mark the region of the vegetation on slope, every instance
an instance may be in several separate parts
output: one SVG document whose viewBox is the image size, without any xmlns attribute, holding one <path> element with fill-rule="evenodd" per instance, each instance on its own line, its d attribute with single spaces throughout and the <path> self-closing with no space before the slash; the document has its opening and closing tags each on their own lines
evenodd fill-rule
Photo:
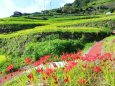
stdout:
<svg viewBox="0 0 115 86">
<path fill-rule="evenodd" d="M 104 51 L 109 52 L 110 52 L 110 53 L 115 55 L 115 36 L 111 36 L 104 39 L 104 46 L 103 44 Z"/>
</svg>

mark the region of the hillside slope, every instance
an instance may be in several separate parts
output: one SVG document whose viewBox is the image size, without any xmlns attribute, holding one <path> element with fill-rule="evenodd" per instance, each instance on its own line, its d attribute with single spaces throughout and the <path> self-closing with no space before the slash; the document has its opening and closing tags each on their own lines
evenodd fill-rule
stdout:
<svg viewBox="0 0 115 86">
<path fill-rule="evenodd" d="M 47 11 L 44 11 L 45 14 L 46 12 L 49 13 L 56 13 L 54 12 L 58 13 L 62 13 L 73 14 L 77 14 L 75 13 L 80 14 L 96 14 L 110 12 L 115 12 L 115 1 L 113 0 L 76 0 L 72 3 L 68 3 L 63 6 L 65 7 L 60 8 Z"/>
</svg>

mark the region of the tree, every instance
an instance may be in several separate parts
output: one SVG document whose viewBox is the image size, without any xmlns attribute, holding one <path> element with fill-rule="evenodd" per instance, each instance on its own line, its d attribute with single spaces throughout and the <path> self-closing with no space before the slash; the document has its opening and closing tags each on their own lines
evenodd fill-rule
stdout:
<svg viewBox="0 0 115 86">
<path fill-rule="evenodd" d="M 17 11 L 16 10 L 12 16 L 14 17 L 18 17 L 23 15 L 21 12 Z"/>
</svg>

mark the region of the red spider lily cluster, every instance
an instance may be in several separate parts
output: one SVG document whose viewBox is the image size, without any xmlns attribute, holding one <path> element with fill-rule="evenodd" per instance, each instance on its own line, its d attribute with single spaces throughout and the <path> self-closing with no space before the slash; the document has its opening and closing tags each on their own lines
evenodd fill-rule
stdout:
<svg viewBox="0 0 115 86">
<path fill-rule="evenodd" d="M 79 51 L 79 52 L 72 54 L 74 53 L 71 54 L 63 53 L 63 56 L 62 54 L 61 59 L 65 61 L 78 59 L 82 56 L 82 51 Z"/>
<path fill-rule="evenodd" d="M 9 65 L 6 69 L 6 71 L 10 71 L 15 67 L 13 65 Z"/>
<path fill-rule="evenodd" d="M 32 59 L 28 58 L 26 58 L 24 62 L 25 62 L 26 65 L 33 63 Z"/>
<path fill-rule="evenodd" d="M 38 68 L 36 71 L 38 73 L 40 73 L 44 70 L 42 68 Z"/>
<path fill-rule="evenodd" d="M 86 79 L 82 78 L 80 78 L 78 82 L 79 85 L 84 85 L 86 83 Z"/>
<path fill-rule="evenodd" d="M 100 66 L 94 66 L 93 69 L 93 71 L 97 73 L 101 72 L 101 70 L 102 70 Z"/>
<path fill-rule="evenodd" d="M 53 69 L 49 68 L 48 68 L 44 70 L 44 75 L 45 73 L 48 77 L 49 76 L 53 73 Z"/>
<path fill-rule="evenodd" d="M 78 64 L 74 61 L 71 61 L 67 63 L 65 67 L 65 71 L 68 72 L 69 71 L 77 65 Z"/>
<path fill-rule="evenodd" d="M 33 73 L 31 73 L 27 75 L 28 79 L 31 81 L 35 80 L 34 79 L 34 77 Z"/>
<path fill-rule="evenodd" d="M 67 82 L 65 83 L 69 82 L 69 79 L 67 75 L 66 78 L 65 77 L 64 82 Z"/>
<path fill-rule="evenodd" d="M 74 73 L 75 73 L 75 74 L 72 76 L 77 78 L 76 83 L 80 85 L 84 85 L 88 83 L 88 80 L 92 79 L 94 79 L 96 74 L 99 75 L 97 74 L 102 74 L 103 72 L 103 65 L 101 65 L 101 62 L 111 61 L 114 61 L 114 59 L 113 59 L 111 54 L 109 53 L 104 53 L 101 55 L 94 55 L 96 56 L 88 55 L 82 55 L 82 51 L 79 51 L 79 52 L 71 54 L 63 53 L 63 56 L 62 54 L 61 58 L 66 65 L 62 68 L 59 69 L 61 69 L 63 78 L 61 80 L 66 83 L 66 84 L 71 83 L 72 79 L 71 75 L 68 75 Z M 42 68 L 37 68 L 36 70 L 37 74 L 41 74 L 42 76 L 42 80 L 47 80 L 51 78 L 53 79 L 54 84 L 59 84 L 60 82 L 59 83 L 60 78 L 57 75 L 59 74 L 56 74 L 58 68 L 56 64 L 57 63 L 51 62 L 54 68 L 48 68 L 50 67 Z M 51 57 L 51 55 L 47 55 L 40 58 L 36 63 L 35 61 L 35 66 L 37 66 L 37 67 L 42 64 L 46 65 L 47 60 Z M 78 70 L 81 69 L 80 71 L 83 72 L 82 69 L 84 69 L 89 71 L 89 74 L 85 76 L 78 77 L 75 75 L 77 75 L 76 71 Z M 30 81 L 34 81 L 34 75 L 32 72 L 28 74 L 27 77 L 29 80 Z M 33 62 L 30 58 L 26 58 L 25 60 L 25 64 L 29 64 Z M 11 65 L 6 68 L 6 71 L 9 71 L 13 69 L 14 67 L 15 66 Z M 97 62 L 100 62 L 100 63 L 97 64 Z M 90 78 L 88 79 L 88 75 Z M 77 70 L 73 70 L 74 69 L 75 69 Z M 79 73 L 78 75 L 80 76 Z M 75 71 L 73 72 L 71 71 Z M 90 65 L 91 64 L 93 65 Z M 97 75 L 96 77 L 97 78 Z"/>
<path fill-rule="evenodd" d="M 37 61 L 36 60 L 35 66 L 39 66 L 41 64 L 45 64 L 49 57 L 50 59 L 51 55 L 47 55 L 42 57 Z"/>
</svg>

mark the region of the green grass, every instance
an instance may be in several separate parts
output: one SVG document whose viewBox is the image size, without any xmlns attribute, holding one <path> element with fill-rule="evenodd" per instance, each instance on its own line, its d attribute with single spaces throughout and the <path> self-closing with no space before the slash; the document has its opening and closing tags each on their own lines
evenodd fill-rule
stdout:
<svg viewBox="0 0 115 86">
<path fill-rule="evenodd" d="M 103 47 L 106 52 L 111 52 L 109 53 L 115 54 L 115 36 L 112 36 L 108 37 L 104 39 L 104 43 Z"/>
<path fill-rule="evenodd" d="M 6 57 L 4 55 L 0 55 L 0 65 L 4 63 L 6 61 Z"/>
</svg>

